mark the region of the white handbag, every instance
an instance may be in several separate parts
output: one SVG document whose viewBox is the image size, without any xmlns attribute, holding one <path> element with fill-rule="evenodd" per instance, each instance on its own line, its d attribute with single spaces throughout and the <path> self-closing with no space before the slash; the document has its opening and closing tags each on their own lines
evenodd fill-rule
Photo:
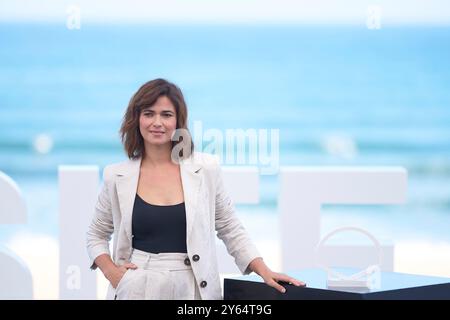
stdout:
<svg viewBox="0 0 450 320">
<path fill-rule="evenodd" d="M 327 288 L 333 290 L 343 290 L 363 292 L 371 291 L 375 289 L 379 289 L 381 284 L 381 270 L 380 270 L 382 259 L 381 246 L 375 237 L 365 230 L 355 227 L 343 227 L 334 230 L 324 237 L 319 243 L 316 248 L 316 264 L 327 272 Z M 364 234 L 372 241 L 378 252 L 378 263 L 369 266 L 365 269 L 351 275 L 346 275 L 331 268 L 319 262 L 319 254 L 325 242 L 334 235 L 344 231 L 355 231 Z"/>
</svg>

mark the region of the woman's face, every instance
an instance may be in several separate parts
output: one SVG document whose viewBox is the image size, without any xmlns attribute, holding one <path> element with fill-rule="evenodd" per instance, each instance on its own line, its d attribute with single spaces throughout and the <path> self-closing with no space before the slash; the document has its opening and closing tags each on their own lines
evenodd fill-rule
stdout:
<svg viewBox="0 0 450 320">
<path fill-rule="evenodd" d="M 154 145 L 172 144 L 171 138 L 173 133 L 176 128 L 177 120 L 176 122 L 177 117 L 176 110 L 171 101 L 165 96 L 160 96 L 153 106 L 143 109 L 141 112 L 139 120 L 140 132 L 144 140 L 145 144 Z"/>
</svg>

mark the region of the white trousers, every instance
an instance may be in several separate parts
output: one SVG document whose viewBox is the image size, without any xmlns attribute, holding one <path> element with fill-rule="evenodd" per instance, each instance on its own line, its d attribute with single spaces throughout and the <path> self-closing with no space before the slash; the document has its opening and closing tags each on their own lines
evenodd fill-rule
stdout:
<svg viewBox="0 0 450 320">
<path fill-rule="evenodd" d="M 137 269 L 128 269 L 119 282 L 116 288 L 116 300 L 200 300 L 201 298 L 197 284 L 191 266 L 185 264 L 185 260 L 189 256 L 184 253 L 163 253 L 155 254 L 133 249 L 131 262 L 137 266 Z"/>
</svg>

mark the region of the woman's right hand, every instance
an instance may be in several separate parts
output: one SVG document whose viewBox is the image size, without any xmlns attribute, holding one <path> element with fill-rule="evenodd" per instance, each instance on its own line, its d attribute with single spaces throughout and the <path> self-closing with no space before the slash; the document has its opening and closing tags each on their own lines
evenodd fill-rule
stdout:
<svg viewBox="0 0 450 320">
<path fill-rule="evenodd" d="M 130 269 L 137 269 L 136 265 L 132 263 L 126 263 L 120 266 L 114 266 L 112 270 L 109 271 L 107 276 L 106 277 L 109 281 L 115 290 L 117 286 L 127 270 Z"/>
</svg>

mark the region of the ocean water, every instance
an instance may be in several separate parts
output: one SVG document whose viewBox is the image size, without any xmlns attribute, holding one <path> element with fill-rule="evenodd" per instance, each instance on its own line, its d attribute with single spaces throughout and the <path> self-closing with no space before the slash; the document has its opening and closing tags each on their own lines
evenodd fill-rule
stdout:
<svg viewBox="0 0 450 320">
<path fill-rule="evenodd" d="M 339 217 L 365 217 L 360 226 L 373 225 L 377 236 L 389 238 L 413 238 L 417 236 L 450 242 L 450 136 L 450 28 L 424 27 L 385 27 L 379 30 L 369 30 L 362 26 L 244 26 L 82 25 L 81 30 L 68 30 L 64 25 L 0 24 L 0 169 L 17 181 L 27 200 L 29 223 L 22 226 L 0 226 L 0 239 L 5 240 L 22 231 L 57 236 L 57 166 L 61 164 L 92 164 L 100 166 L 125 159 L 118 135 L 121 118 L 132 94 L 146 81 L 161 76 L 181 86 L 188 104 L 190 124 L 201 120 L 204 129 L 280 129 L 280 165 L 397 165 L 407 167 L 409 174 L 408 204 L 393 207 L 379 206 L 356 207 L 328 206 L 324 210 L 324 232 L 339 225 Z M 261 176 L 261 204 L 257 206 L 237 206 L 241 215 L 276 215 L 277 176 Z M 52 148 L 46 153 L 37 152 L 35 143 L 40 134 L 52 141 Z"/>
</svg>

